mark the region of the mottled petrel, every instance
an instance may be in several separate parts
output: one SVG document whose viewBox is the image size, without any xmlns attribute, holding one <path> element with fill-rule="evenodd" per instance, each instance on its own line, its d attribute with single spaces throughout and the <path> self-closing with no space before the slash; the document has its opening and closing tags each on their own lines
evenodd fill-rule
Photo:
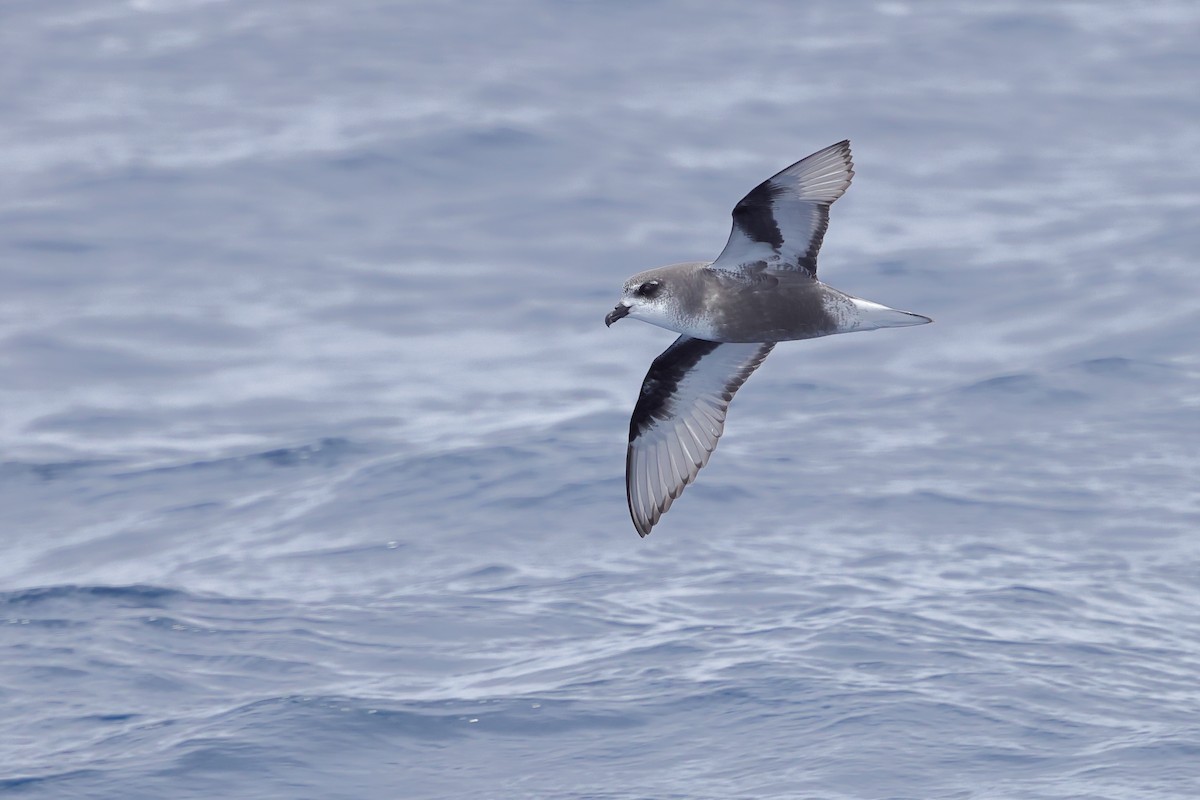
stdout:
<svg viewBox="0 0 1200 800">
<path fill-rule="evenodd" d="M 626 281 L 621 301 L 605 318 L 606 326 L 628 316 L 683 334 L 654 360 L 646 376 L 630 422 L 626 467 L 627 504 L 637 531 L 644 538 L 708 460 L 721 437 L 730 400 L 778 342 L 872 329 L 925 324 L 932 319 L 850 296 L 816 279 L 817 255 L 827 228 L 830 205 L 846 191 L 854 174 L 848 140 L 813 153 L 757 186 L 734 207 L 732 229 L 726 246 L 715 261 L 678 263 L 642 272 Z"/>
</svg>

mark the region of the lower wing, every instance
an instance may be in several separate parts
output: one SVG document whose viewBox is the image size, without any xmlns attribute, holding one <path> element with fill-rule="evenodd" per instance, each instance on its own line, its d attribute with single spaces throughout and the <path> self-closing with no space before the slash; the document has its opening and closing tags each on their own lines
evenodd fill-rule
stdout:
<svg viewBox="0 0 1200 800">
<path fill-rule="evenodd" d="M 736 392 L 772 350 L 774 343 L 718 343 L 683 335 L 654 360 L 646 376 L 630 422 L 626 469 L 628 505 L 638 534 L 645 537 L 709 459 L 723 431 L 728 406 Z"/>
</svg>

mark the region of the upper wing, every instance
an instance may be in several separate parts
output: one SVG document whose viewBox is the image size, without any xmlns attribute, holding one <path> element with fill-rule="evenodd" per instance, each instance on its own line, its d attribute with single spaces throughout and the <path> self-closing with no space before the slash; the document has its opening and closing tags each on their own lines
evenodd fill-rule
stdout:
<svg viewBox="0 0 1200 800">
<path fill-rule="evenodd" d="M 848 139 L 817 152 L 785 169 L 752 190 L 734 207 L 732 229 L 728 242 L 712 268 L 738 272 L 745 263 L 768 262 L 775 269 L 800 270 L 815 278 L 817 255 L 828 225 L 830 205 L 846 191 L 854 174 Z"/>
<path fill-rule="evenodd" d="M 635 527 L 643 538 L 709 459 L 723 431 L 727 408 L 735 393 L 770 352 L 775 343 L 718 343 L 683 335 L 654 360 L 644 380 L 631 420 L 626 470 L 628 504 Z"/>
</svg>

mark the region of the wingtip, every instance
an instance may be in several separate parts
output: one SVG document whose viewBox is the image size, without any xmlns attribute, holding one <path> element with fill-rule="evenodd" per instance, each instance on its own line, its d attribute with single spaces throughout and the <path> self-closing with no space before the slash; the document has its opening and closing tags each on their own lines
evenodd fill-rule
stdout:
<svg viewBox="0 0 1200 800">
<path fill-rule="evenodd" d="M 831 204 L 845 193 L 855 174 L 849 139 L 845 139 L 815 152 L 784 169 L 768 180 L 766 184 L 778 183 L 784 178 L 788 179 L 779 185 L 786 185 L 796 200 L 806 200 Z M 753 192 L 741 202 L 752 196 Z"/>
<path fill-rule="evenodd" d="M 848 172 L 848 180 L 853 178 L 855 174 L 854 169 L 853 156 L 849 139 L 844 139 L 835 146 L 840 148 L 843 157 L 845 161 Z"/>
<path fill-rule="evenodd" d="M 843 155 L 848 162 L 850 160 L 851 152 L 851 143 L 849 139 L 844 139 L 831 145 L 824 149 L 824 152 L 836 151 Z"/>
<path fill-rule="evenodd" d="M 645 518 L 638 514 L 633 505 L 632 497 L 629 497 L 629 506 L 630 516 L 634 526 L 640 538 L 646 538 L 651 532 L 654 526 L 661 517 L 661 513 L 655 516 L 652 509 L 650 518 Z"/>
<path fill-rule="evenodd" d="M 840 141 L 832 145 L 826 149 L 838 151 L 845 159 L 847 163 L 851 162 L 851 142 L 848 138 Z"/>
<path fill-rule="evenodd" d="M 630 510 L 631 516 L 634 526 L 640 538 L 646 538 L 650 533 L 656 521 L 657 520 L 646 520 L 640 519 L 631 506 Z"/>
<path fill-rule="evenodd" d="M 631 426 L 631 445 L 627 447 L 626 464 L 626 488 L 627 506 L 632 523 L 640 538 L 648 536 L 654 524 L 653 520 L 643 519 L 635 506 L 633 488 L 628 477 L 631 473 L 634 450 L 632 442 L 636 434 Z"/>
</svg>

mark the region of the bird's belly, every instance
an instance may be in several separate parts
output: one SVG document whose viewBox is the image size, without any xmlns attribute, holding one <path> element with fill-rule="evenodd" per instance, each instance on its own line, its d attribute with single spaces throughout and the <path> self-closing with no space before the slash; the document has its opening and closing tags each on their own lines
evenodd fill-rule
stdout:
<svg viewBox="0 0 1200 800">
<path fill-rule="evenodd" d="M 726 303 L 712 315 L 710 338 L 715 341 L 728 342 L 775 342 L 814 338 L 839 332 L 838 321 L 827 301 L 826 292 L 817 289 L 818 284 L 811 288 L 739 293 L 735 302 Z"/>
</svg>

